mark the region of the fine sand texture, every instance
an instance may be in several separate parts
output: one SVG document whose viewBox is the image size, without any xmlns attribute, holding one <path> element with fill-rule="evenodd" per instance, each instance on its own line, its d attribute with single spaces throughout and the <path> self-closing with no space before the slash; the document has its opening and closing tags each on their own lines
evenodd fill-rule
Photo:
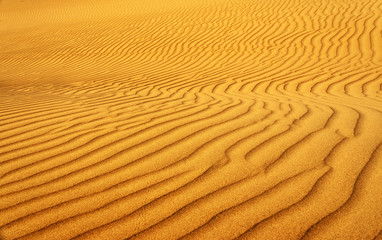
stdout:
<svg viewBox="0 0 382 240">
<path fill-rule="evenodd" d="M 382 239 L 382 0 L 13 0 L 0 0 L 0 239 L 56 240 L 67 239 L 233 239 L 278 240 L 300 239 L 335 240 Z"/>
</svg>

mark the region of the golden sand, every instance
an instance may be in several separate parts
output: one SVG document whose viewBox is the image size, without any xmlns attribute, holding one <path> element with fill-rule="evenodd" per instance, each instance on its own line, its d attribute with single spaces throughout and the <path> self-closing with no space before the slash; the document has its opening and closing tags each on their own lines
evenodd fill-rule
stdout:
<svg viewBox="0 0 382 240">
<path fill-rule="evenodd" d="M 58 240 L 63 239 L 265 239 L 382 239 L 382 0 L 82 0 L 2 0 L 0 7 L 0 239 Z"/>
</svg>

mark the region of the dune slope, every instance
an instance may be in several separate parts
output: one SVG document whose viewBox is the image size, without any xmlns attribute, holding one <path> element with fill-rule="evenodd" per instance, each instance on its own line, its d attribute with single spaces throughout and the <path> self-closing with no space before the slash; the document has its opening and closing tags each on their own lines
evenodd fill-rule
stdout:
<svg viewBox="0 0 382 240">
<path fill-rule="evenodd" d="M 0 238 L 11 239 L 268 239 L 381 239 L 382 232 L 382 2 L 378 0 L 209 0 L 153 0 L 144 1 L 104 0 L 65 1 L 51 0 L 2 0 L 0 7 Z"/>
</svg>

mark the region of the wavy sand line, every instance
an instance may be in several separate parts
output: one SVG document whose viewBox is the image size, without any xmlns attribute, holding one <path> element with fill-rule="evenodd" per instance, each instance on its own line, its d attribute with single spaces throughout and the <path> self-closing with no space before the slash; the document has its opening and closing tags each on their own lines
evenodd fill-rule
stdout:
<svg viewBox="0 0 382 240">
<path fill-rule="evenodd" d="M 99 0 L 73 1 L 17 1 L 3 0 L 0 4 L 0 39 L 4 43 L 0 48 L 0 212 L 0 236 L 5 239 L 207 239 L 377 239 L 381 237 L 381 182 L 382 102 L 382 4 L 378 1 L 313 1 L 309 0 L 239 1 L 223 0 L 207 1 L 104 1 Z"/>
</svg>

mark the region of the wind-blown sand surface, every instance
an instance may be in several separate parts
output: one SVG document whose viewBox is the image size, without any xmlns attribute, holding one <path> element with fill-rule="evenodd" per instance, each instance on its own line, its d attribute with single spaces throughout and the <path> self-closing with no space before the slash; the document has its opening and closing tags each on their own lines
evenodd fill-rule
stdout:
<svg viewBox="0 0 382 240">
<path fill-rule="evenodd" d="M 382 1 L 375 0 L 100 0 L 2 0 L 0 6 L 0 234 L 2 239 L 179 239 L 382 239 Z"/>
</svg>

